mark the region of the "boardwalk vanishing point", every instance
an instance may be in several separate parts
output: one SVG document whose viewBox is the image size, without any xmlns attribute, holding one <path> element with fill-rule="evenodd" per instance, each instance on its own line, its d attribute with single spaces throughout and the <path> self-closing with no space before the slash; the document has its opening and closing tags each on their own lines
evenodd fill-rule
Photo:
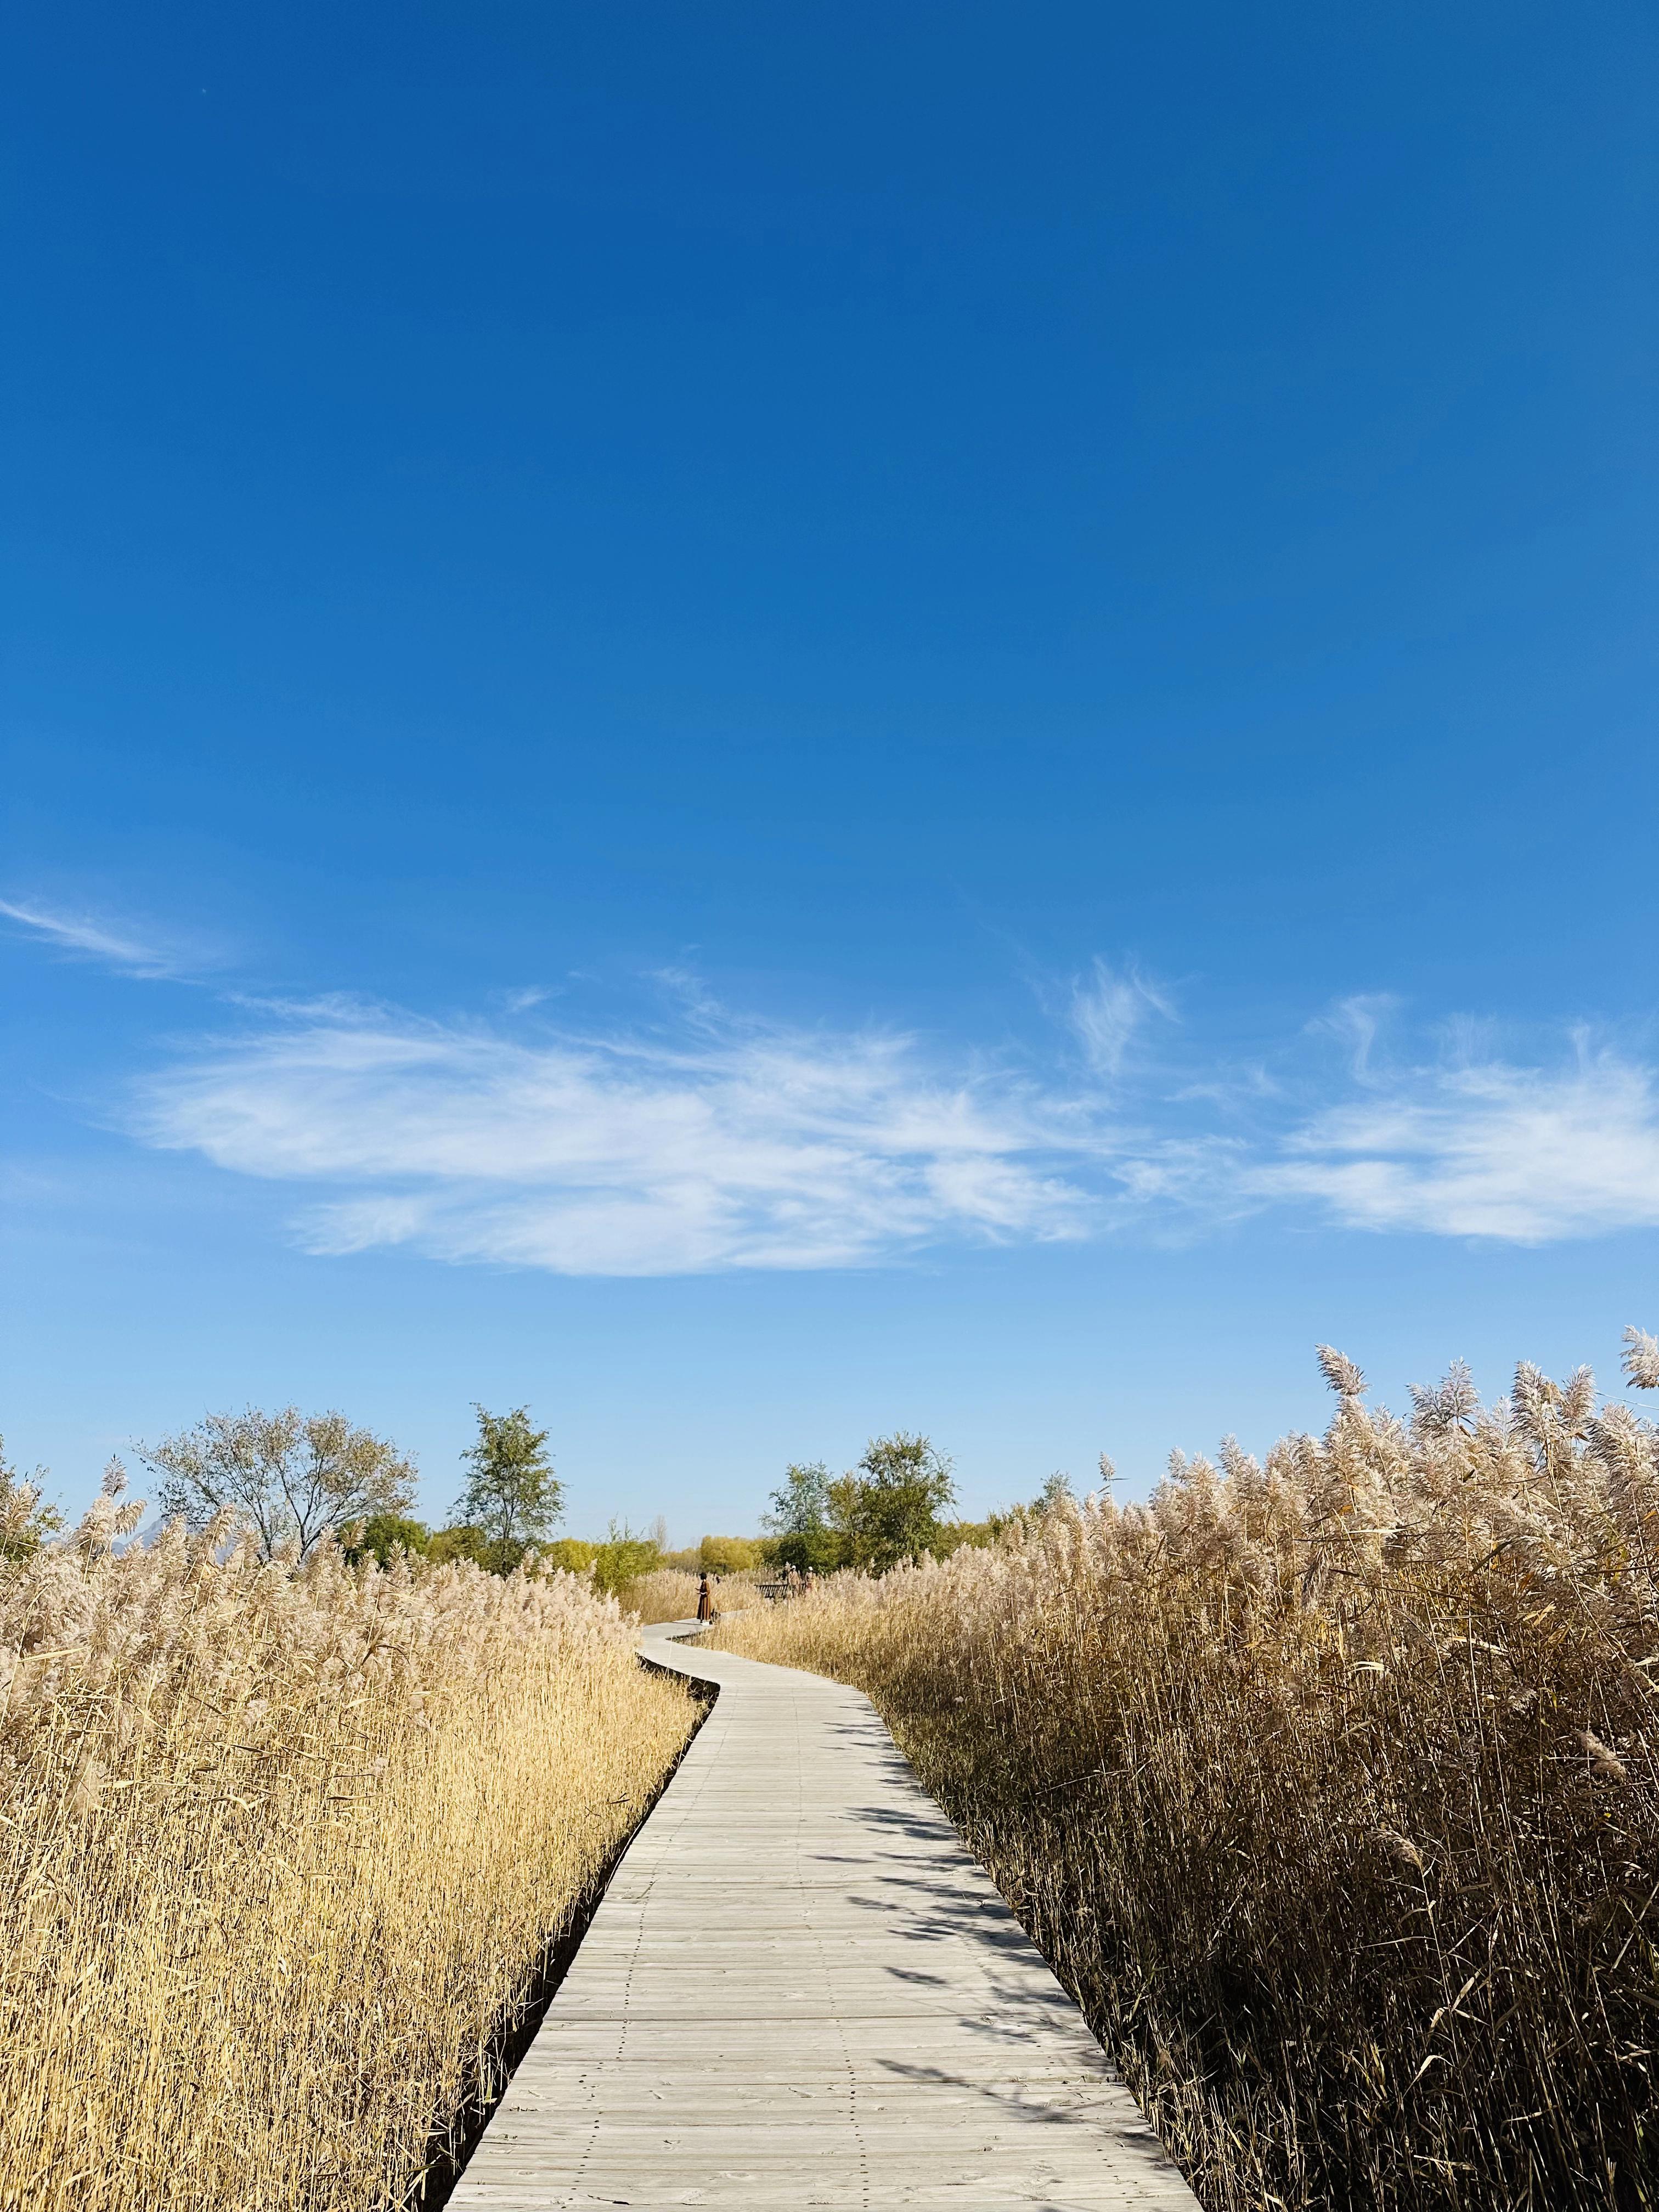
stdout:
<svg viewBox="0 0 1659 2212">
<path fill-rule="evenodd" d="M 695 1623 L 646 1630 L 641 1650 L 653 1661 L 719 1686 L 715 1706 L 622 1862 L 543 2024 L 456 2186 L 451 2203 L 475 2212 L 546 2212 L 547 2208 L 706 2206 L 784 2212 L 793 2207 L 957 2206 L 967 2212 L 1099 2212 L 1127 2205 L 1194 2209 L 1196 2202 L 1085 2022 L 860 1692 L 815 1675 L 676 1643 Z"/>
</svg>

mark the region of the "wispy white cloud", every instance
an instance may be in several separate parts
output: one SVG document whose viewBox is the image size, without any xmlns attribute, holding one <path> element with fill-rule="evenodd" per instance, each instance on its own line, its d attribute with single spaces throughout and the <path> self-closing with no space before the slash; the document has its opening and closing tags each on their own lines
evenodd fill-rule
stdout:
<svg viewBox="0 0 1659 2212">
<path fill-rule="evenodd" d="M 239 1002 L 246 1029 L 166 1068 L 143 1088 L 130 1126 L 150 1146 L 197 1152 L 228 1171 L 289 1183 L 305 1194 L 295 1231 L 319 1253 L 401 1246 L 441 1257 L 609 1275 L 873 1266 L 942 1243 L 1079 1241 L 1127 1230 L 1186 1240 L 1265 1212 L 1302 1215 L 1341 1229 L 1470 1237 L 1528 1244 L 1659 1224 L 1659 1073 L 1640 1059 L 1580 1041 L 1557 1056 L 1502 1054 L 1490 1024 L 1449 1024 L 1437 1056 L 1401 1057 L 1399 1012 L 1383 998 L 1352 999 L 1237 1066 L 1206 1060 L 1189 1030 L 1174 1033 L 1169 995 L 1135 970 L 1097 964 L 1062 1008 L 1090 1073 L 1057 1047 L 1047 1069 L 941 1052 L 906 1034 L 793 1030 L 730 1014 L 690 979 L 668 976 L 678 1009 L 671 1028 L 584 1034 L 537 1025 L 428 1021 L 349 997 Z"/>
<path fill-rule="evenodd" d="M 1334 1036 L 1346 1049 L 1353 1080 L 1363 1085 L 1370 1080 L 1371 1056 L 1384 1024 L 1397 1011 L 1397 1000 L 1385 994 L 1358 994 L 1343 998 L 1309 1024 L 1310 1034 Z"/>
<path fill-rule="evenodd" d="M 1552 1069 L 1516 1066 L 1496 1059 L 1371 1077 L 1372 1095 L 1321 1110 L 1287 1133 L 1278 1161 L 1249 1169 L 1246 1187 L 1267 1200 L 1312 1200 L 1345 1226 L 1538 1243 L 1659 1224 L 1659 1098 L 1653 1069 L 1612 1053 L 1584 1051 L 1572 1064 Z"/>
<path fill-rule="evenodd" d="M 1175 1010 L 1166 994 L 1130 963 L 1117 969 L 1097 957 L 1088 976 L 1073 982 L 1070 1011 L 1072 1024 L 1091 1066 L 1100 1074 L 1115 1079 L 1121 1074 L 1134 1041 L 1154 1017 L 1174 1020 Z"/>
<path fill-rule="evenodd" d="M 829 1036 L 720 1023 L 705 1000 L 678 1038 L 550 1036 L 526 1043 L 489 1030 L 342 1009 L 276 1025 L 160 1075 L 143 1091 L 136 1127 L 152 1145 L 197 1151 L 227 1170 L 322 1187 L 301 1223 L 306 1243 L 324 1252 L 405 1243 L 447 1258 L 493 1260 L 573 1273 L 649 1274 L 745 1267 L 831 1267 L 873 1263 L 941 1237 L 1057 1239 L 1086 1235 L 1098 1202 L 1066 1172 L 1066 1161 L 1101 1148 L 1086 1114 L 1005 1075 L 948 1073 L 931 1066 L 913 1039 L 878 1034 Z"/>
<path fill-rule="evenodd" d="M 54 910 L 35 899 L 0 899 L 0 915 L 72 957 L 92 961 L 138 977 L 151 980 L 177 980 L 203 965 L 203 955 L 174 940 L 170 942 L 86 915 Z"/>
</svg>

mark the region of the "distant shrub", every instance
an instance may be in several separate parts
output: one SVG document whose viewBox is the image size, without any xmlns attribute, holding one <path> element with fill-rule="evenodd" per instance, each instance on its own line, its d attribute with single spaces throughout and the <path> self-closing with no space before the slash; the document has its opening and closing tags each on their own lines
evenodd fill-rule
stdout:
<svg viewBox="0 0 1659 2212">
<path fill-rule="evenodd" d="M 434 1565 L 466 1562 L 498 1576 L 508 1576 L 542 1556 L 542 1548 L 521 1539 L 493 1537 L 483 1528 L 471 1524 L 439 1530 L 429 1537 L 424 1555 Z"/>
<path fill-rule="evenodd" d="M 700 1571 L 720 1576 L 756 1571 L 764 1565 L 763 1547 L 757 1540 L 730 1536 L 726 1537 L 704 1535 L 697 1550 L 697 1566 Z"/>
<path fill-rule="evenodd" d="M 597 1559 L 599 1547 L 597 1544 L 574 1538 L 561 1538 L 538 1547 L 538 1556 L 543 1565 L 552 1570 L 581 1575 L 593 1566 Z"/>
<path fill-rule="evenodd" d="M 596 1547 L 592 1566 L 594 1587 L 603 1594 L 615 1595 L 657 1569 L 661 1563 L 661 1550 L 653 1539 L 636 1536 L 625 1526 L 619 1531 L 614 1522 L 605 1542 Z"/>
<path fill-rule="evenodd" d="M 460 1561 L 481 1565 L 489 1541 L 483 1528 L 472 1526 L 459 1526 L 440 1529 L 429 1536 L 426 1555 L 434 1565 L 453 1564 Z"/>
<path fill-rule="evenodd" d="M 425 1523 L 392 1513 L 374 1515 L 349 1531 L 345 1552 L 348 1563 L 354 1565 L 367 1556 L 381 1566 L 390 1565 L 393 1553 L 400 1549 L 414 1556 L 426 1556 L 432 1540 Z"/>
<path fill-rule="evenodd" d="M 996 1523 L 988 1519 L 981 1522 L 959 1521 L 939 1523 L 932 1548 L 934 1556 L 944 1559 L 962 1548 L 987 1548 L 995 1541 L 999 1532 Z"/>
</svg>

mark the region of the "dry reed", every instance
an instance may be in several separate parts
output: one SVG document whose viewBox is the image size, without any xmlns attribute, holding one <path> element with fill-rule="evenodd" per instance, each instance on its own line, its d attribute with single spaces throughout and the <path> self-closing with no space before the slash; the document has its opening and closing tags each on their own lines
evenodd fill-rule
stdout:
<svg viewBox="0 0 1659 2212">
<path fill-rule="evenodd" d="M 700 1587 L 700 1575 L 677 1569 L 661 1567 L 639 1577 L 623 1588 L 619 1600 L 624 1610 L 647 1625 L 696 1618 Z M 725 1615 L 765 1603 L 750 1578 L 744 1574 L 711 1577 L 711 1594 L 717 1613 Z"/>
<path fill-rule="evenodd" d="M 620 1610 L 570 1577 L 496 1578 L 469 1565 L 349 1569 L 332 1546 L 293 1563 L 262 1564 L 222 1526 L 191 1539 L 175 1527 L 150 1549 L 115 1549 L 137 1513 L 107 1495 L 70 1540 L 0 1563 L 0 2203 L 10 2212 L 97 2212 L 142 2206 L 161 2212 L 360 2212 L 403 2201 L 467 2100 L 492 2091 L 496 2034 L 532 1993 L 549 1944 L 643 1809 L 695 1724 L 684 1688 L 639 1669 Z M 15 1489 L 0 1498 L 0 1536 L 22 1521 Z"/>
<path fill-rule="evenodd" d="M 1146 1507 L 1065 1504 L 1018 1522 L 1000 1545 L 871 1580 L 852 1576 L 715 1632 L 730 1648 L 832 1674 L 866 1689 L 1112 2048 L 1211 2212 L 1271 2206 L 1555 2212 L 1659 2202 L 1659 2138 L 1651 2072 L 1659 2033 L 1659 1457 L 1654 1431 L 1621 1404 L 1599 1406 L 1587 1370 L 1559 1386 L 1523 1365 L 1511 1400 L 1482 1409 L 1462 1370 L 1418 1399 L 1409 1424 L 1364 1407 L 1358 1371 L 1322 1353 L 1338 1407 L 1324 1438 L 1291 1436 L 1259 1464 L 1229 1440 L 1217 1465 L 1181 1460 Z M 1659 1347 L 1632 1334 L 1632 1379 L 1659 1379 Z"/>
</svg>

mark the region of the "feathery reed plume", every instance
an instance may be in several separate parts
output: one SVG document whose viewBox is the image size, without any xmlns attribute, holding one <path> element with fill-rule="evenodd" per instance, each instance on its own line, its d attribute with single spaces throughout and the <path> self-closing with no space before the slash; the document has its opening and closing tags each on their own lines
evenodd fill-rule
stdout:
<svg viewBox="0 0 1659 2212">
<path fill-rule="evenodd" d="M 469 2101 L 490 2094 L 496 2034 L 532 1992 L 541 1961 L 582 1893 L 635 1823 L 692 1729 L 696 1712 L 682 1687 L 639 1670 L 620 1611 L 569 1576 L 494 1577 L 472 1566 L 349 1565 L 332 1542 L 264 1562 L 224 1515 L 196 1535 L 174 1522 L 152 1547 L 117 1549 L 142 1516 L 114 1467 L 93 1510 L 63 1542 L 25 1542 L 32 1506 L 0 1473 L 0 2206 L 46 2212 L 356 2212 L 402 2203 L 426 2168 L 431 2145 Z"/>
<path fill-rule="evenodd" d="M 731 1648 L 835 1674 L 867 1690 L 1113 2050 L 1212 2212 L 1336 2207 L 1407 2212 L 1577 2212 L 1659 2203 L 1659 2113 L 1651 2075 L 1659 1970 L 1659 1435 L 1621 1403 L 1598 1407 L 1588 1370 L 1559 1384 L 1523 1364 L 1510 1401 L 1483 1407 L 1463 1368 L 1414 1396 L 1410 1425 L 1363 1403 L 1364 1376 L 1342 1354 L 1322 1347 L 1319 1362 L 1339 1401 L 1323 1437 L 1285 1437 L 1259 1462 L 1228 1439 L 1218 1464 L 1180 1457 L 1146 1505 L 1092 1500 L 1015 1519 L 998 1546 L 871 1578 L 850 1575 L 714 1632 Z M 1625 1359 L 1632 1381 L 1659 1381 L 1659 1346 L 1632 1331 Z"/>
<path fill-rule="evenodd" d="M 1659 1337 L 1632 1326 L 1625 1329 L 1623 1340 L 1626 1348 L 1622 1356 L 1623 1369 L 1628 1382 L 1633 1387 L 1646 1389 L 1659 1388 Z"/>
</svg>

